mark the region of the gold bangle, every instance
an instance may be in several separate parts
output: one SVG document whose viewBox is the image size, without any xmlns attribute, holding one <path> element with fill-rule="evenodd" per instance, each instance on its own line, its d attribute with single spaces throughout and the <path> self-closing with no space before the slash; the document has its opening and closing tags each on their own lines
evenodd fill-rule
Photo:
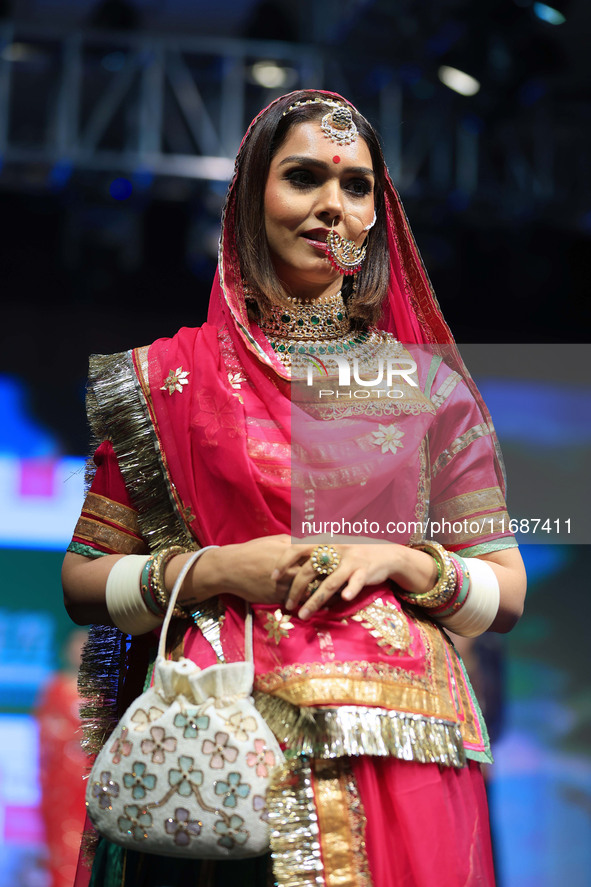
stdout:
<svg viewBox="0 0 591 887">
<path fill-rule="evenodd" d="M 423 593 L 404 592 L 399 595 L 408 602 L 429 609 L 437 608 L 444 605 L 450 600 L 456 591 L 457 575 L 452 559 L 446 549 L 439 543 L 429 540 L 423 540 L 416 543 L 410 543 L 409 547 L 423 551 L 433 557 L 438 567 L 438 580 L 433 588 Z"/>
<path fill-rule="evenodd" d="M 166 588 L 164 580 L 165 567 L 172 558 L 180 554 L 186 553 L 188 550 L 180 546 L 170 546 L 159 551 L 153 558 L 150 570 L 151 585 L 154 591 L 154 595 L 163 612 L 166 613 L 169 601 L 170 593 Z M 188 613 L 180 605 L 176 605 L 173 611 L 174 616 L 188 617 Z"/>
</svg>

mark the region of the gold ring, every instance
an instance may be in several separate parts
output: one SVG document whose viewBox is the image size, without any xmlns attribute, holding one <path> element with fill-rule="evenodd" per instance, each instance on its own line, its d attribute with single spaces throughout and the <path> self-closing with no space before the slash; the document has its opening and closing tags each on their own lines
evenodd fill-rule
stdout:
<svg viewBox="0 0 591 887">
<path fill-rule="evenodd" d="M 334 572 L 338 567 L 341 559 L 340 555 L 334 547 L 326 545 L 318 545 L 312 550 L 311 559 L 312 566 L 317 575 L 324 577 L 328 576 Z"/>
</svg>

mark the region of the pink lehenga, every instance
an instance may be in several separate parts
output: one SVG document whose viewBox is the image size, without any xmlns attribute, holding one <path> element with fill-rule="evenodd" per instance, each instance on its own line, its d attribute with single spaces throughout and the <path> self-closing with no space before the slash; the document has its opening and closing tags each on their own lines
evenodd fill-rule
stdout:
<svg viewBox="0 0 591 887">
<path fill-rule="evenodd" d="M 389 179 L 385 197 L 391 262 L 390 286 L 381 324 L 361 337 L 345 328 L 322 357 L 325 365 L 334 353 L 362 354 L 402 353 L 414 362 L 414 382 L 402 401 L 381 400 L 368 407 L 328 397 L 320 408 L 312 408 L 262 328 L 249 318 L 235 245 L 234 182 L 230 187 L 207 324 L 124 354 L 95 357 L 90 364 L 89 414 L 98 441 L 97 470 L 70 550 L 92 557 L 111 552 L 139 553 L 176 543 L 188 548 L 235 543 L 282 532 L 298 536 L 302 517 L 313 527 L 338 515 L 361 525 L 392 526 L 382 539 L 404 543 L 420 537 L 428 519 L 440 526 L 434 536 L 448 548 L 473 556 L 516 545 L 508 530 L 502 472 L 490 418 L 460 358 L 434 296 L 396 192 Z M 493 885 L 486 801 L 478 762 L 491 760 L 486 730 L 461 661 L 441 628 L 417 608 L 404 606 L 389 583 L 368 587 L 351 603 L 338 598 L 306 622 L 276 606 L 254 605 L 255 701 L 287 751 L 288 762 L 268 796 L 275 882 L 282 887 L 356 885 L 369 887 Z M 202 606 L 182 633 L 182 652 L 202 666 L 242 658 L 244 602 L 229 594 Z M 102 695 L 92 697 L 90 734 L 104 736 L 104 719 L 114 716 L 102 697 L 117 695 L 105 676 L 113 662 L 134 674 L 134 650 L 147 645 L 140 638 L 126 652 L 112 629 L 99 629 L 89 647 L 84 681 L 96 690 L 98 674 Z M 224 884 L 223 866 L 214 875 L 209 864 L 197 883 Z M 127 876 L 125 886 L 159 883 Z"/>
</svg>

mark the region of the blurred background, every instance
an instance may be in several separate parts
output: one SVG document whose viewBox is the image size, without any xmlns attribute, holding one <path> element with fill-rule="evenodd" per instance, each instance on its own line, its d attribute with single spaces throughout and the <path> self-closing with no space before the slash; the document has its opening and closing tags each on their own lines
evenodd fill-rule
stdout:
<svg viewBox="0 0 591 887">
<path fill-rule="evenodd" d="M 510 512 L 517 518 L 557 518 L 545 494 L 550 479 L 563 491 L 559 525 L 520 535 L 531 584 L 526 615 L 512 634 L 468 653 L 494 733 L 496 759 L 489 781 L 499 887 L 583 887 L 591 884 L 591 695 L 589 684 L 590 553 L 584 526 L 573 544 L 565 529 L 571 495 L 579 507 L 589 499 L 590 389 L 591 164 L 589 158 L 591 122 L 591 5 L 585 0 L 432 0 L 308 0 L 277 2 L 181 0 L 0 0 L 0 752 L 0 885 L 8 887 L 71 887 L 81 811 L 80 796 L 72 782 L 83 765 L 77 757 L 76 700 L 73 679 L 82 636 L 62 610 L 59 569 L 83 499 L 83 466 L 88 444 L 83 397 L 88 354 L 135 347 L 204 320 L 215 265 L 220 213 L 237 146 L 250 119 L 276 96 L 301 86 L 333 89 L 352 100 L 381 132 L 386 157 L 447 319 L 460 343 L 469 345 L 473 371 L 491 410 L 508 462 Z"/>
</svg>

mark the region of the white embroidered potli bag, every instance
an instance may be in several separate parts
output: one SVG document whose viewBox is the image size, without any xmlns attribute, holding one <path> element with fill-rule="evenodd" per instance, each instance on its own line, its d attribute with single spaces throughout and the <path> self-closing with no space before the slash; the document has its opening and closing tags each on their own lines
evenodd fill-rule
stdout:
<svg viewBox="0 0 591 887">
<path fill-rule="evenodd" d="M 260 855 L 269 851 L 269 830 L 266 820 L 265 796 L 272 772 L 284 759 L 278 743 L 252 701 L 254 673 L 252 635 L 252 615 L 249 607 L 245 628 L 245 661 L 214 665 L 202 670 L 191 660 L 168 661 L 165 657 L 167 632 L 182 581 L 203 548 L 186 562 L 172 591 L 159 642 L 153 685 L 132 703 L 98 755 L 90 774 L 86 795 L 88 815 L 100 834 L 123 847 L 160 855 L 197 858 L 242 858 Z"/>
</svg>

